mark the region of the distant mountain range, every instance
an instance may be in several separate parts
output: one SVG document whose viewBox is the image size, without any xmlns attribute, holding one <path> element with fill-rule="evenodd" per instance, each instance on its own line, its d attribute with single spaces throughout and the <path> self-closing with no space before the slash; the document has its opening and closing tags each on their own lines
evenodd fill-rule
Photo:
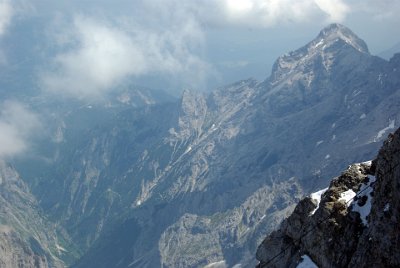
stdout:
<svg viewBox="0 0 400 268">
<path fill-rule="evenodd" d="M 386 50 L 378 54 L 378 56 L 384 59 L 389 60 L 397 53 L 400 53 L 400 42 L 398 43 Z"/>
<path fill-rule="evenodd" d="M 399 126 L 400 114 L 400 54 L 388 61 L 369 54 L 367 45 L 345 26 L 333 24 L 322 30 L 316 38 L 303 47 L 278 58 L 269 77 L 263 81 L 247 79 L 208 93 L 185 91 L 179 100 L 159 91 L 135 87 L 120 89 L 103 102 L 85 103 L 80 101 L 52 100 L 42 96 L 29 99 L 31 106 L 49 122 L 48 132 L 41 137 L 34 152 L 13 163 L 37 205 L 30 207 L 35 211 L 42 211 L 48 225 L 58 229 L 49 240 L 56 241 L 64 236 L 63 248 L 57 256 L 51 248 L 45 246 L 47 240 L 35 238 L 44 250 L 38 256 L 46 256 L 46 261 L 30 267 L 43 267 L 55 261 L 74 267 L 203 267 L 252 267 L 256 264 L 255 253 L 266 234 L 277 228 L 280 222 L 292 212 L 296 204 L 303 196 L 328 185 L 330 178 L 351 163 L 373 158 L 388 133 Z M 25 225 L 35 225 L 39 219 L 23 219 Z"/>
</svg>

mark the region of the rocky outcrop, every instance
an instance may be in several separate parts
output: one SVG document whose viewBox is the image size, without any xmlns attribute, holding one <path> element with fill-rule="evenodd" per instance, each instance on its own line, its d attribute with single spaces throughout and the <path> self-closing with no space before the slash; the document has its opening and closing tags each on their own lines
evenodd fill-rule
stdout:
<svg viewBox="0 0 400 268">
<path fill-rule="evenodd" d="M 258 267 L 297 267 L 305 257 L 311 258 L 315 265 L 322 267 L 399 267 L 400 263 L 400 232 L 399 228 L 400 214 L 400 128 L 394 134 L 390 134 L 379 153 L 376 160 L 352 165 L 338 177 L 332 180 L 328 188 L 314 194 L 301 200 L 292 214 L 282 223 L 280 228 L 272 233 L 262 242 L 257 251 L 257 258 L 260 262 Z"/>
<path fill-rule="evenodd" d="M 37 252 L 35 253 L 30 246 L 24 240 L 19 237 L 21 236 L 10 227 L 6 226 L 0 226 L 0 267 L 11 267 L 41 268 L 50 267 L 47 259 L 45 255 Z"/>
<path fill-rule="evenodd" d="M 265 187 L 261 188 L 251 196 L 240 206 L 230 210 L 208 216 L 202 216 L 190 214 L 186 214 L 179 219 L 175 224 L 167 228 L 160 238 L 159 245 L 159 249 L 163 267 L 200 267 L 212 263 L 225 263 L 227 267 L 240 267 L 247 263 L 240 263 L 244 260 L 234 252 L 241 252 L 245 256 L 251 256 L 260 242 L 259 237 L 265 231 L 260 229 L 256 226 L 262 226 L 269 229 L 278 224 L 284 216 L 288 216 L 294 207 L 293 197 L 299 198 L 302 193 L 297 181 L 294 178 L 271 187 Z M 279 201 L 282 209 L 277 210 L 273 207 Z M 286 188 L 286 192 L 281 190 Z"/>
<path fill-rule="evenodd" d="M 57 229 L 42 213 L 35 198 L 30 192 L 27 186 L 12 167 L 0 159 L 0 267 L 4 268 L 23 267 L 31 268 L 65 267 L 70 260 L 77 257 L 69 247 L 71 244 L 68 240 L 67 236 L 64 236 L 61 229 Z"/>
</svg>

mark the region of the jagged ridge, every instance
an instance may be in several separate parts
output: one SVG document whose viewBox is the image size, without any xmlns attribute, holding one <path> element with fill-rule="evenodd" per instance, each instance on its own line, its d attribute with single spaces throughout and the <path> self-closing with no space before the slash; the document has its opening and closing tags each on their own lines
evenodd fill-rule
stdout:
<svg viewBox="0 0 400 268">
<path fill-rule="evenodd" d="M 382 133 L 394 127 L 400 120 L 397 105 L 400 80 L 398 62 L 389 63 L 361 52 L 341 39 L 327 50 L 333 55 L 331 69 L 324 69 L 321 54 L 299 63 L 289 77 L 282 78 L 276 86 L 252 80 L 242 81 L 207 94 L 184 92 L 181 101 L 150 105 L 154 101 L 146 101 L 142 109 L 135 109 L 130 103 L 131 95 L 122 95 L 118 98 L 124 105 L 119 108 L 116 103 L 112 107 L 88 106 L 74 110 L 67 104 L 69 116 L 60 116 L 63 135 L 56 147 L 55 155 L 61 155 L 53 161 L 54 172 L 36 167 L 36 172 L 24 171 L 29 181 L 38 181 L 33 186 L 42 206 L 65 227 L 82 250 L 89 249 L 75 267 L 161 267 L 177 267 L 181 265 L 225 261 L 228 266 L 255 261 L 253 255 L 264 234 L 273 228 L 284 217 L 278 212 L 291 210 L 293 204 L 298 201 L 297 197 L 315 186 L 325 185 L 327 179 L 348 162 L 372 157 L 380 145 Z M 210 247 L 210 243 L 199 244 L 197 239 L 210 236 L 219 241 Z M 194 249 L 185 245 L 194 245 L 206 255 L 185 254 L 185 250 Z M 211 219 L 219 219 L 216 227 L 201 224 Z M 266 190 L 251 198 L 260 189 L 273 189 L 275 198 Z M 175 231 L 177 226 L 184 226 L 184 234 Z M 257 201 L 266 199 L 272 201 L 261 205 Z M 294 188 L 289 179 L 299 185 L 298 189 Z M 345 150 L 339 154 L 337 148 Z"/>
<path fill-rule="evenodd" d="M 316 38 L 301 48 L 281 56 L 277 59 L 273 66 L 272 73 L 270 80 L 270 84 L 274 85 L 287 78 L 296 71 L 301 71 L 306 72 L 310 70 L 309 66 L 317 60 L 320 60 L 325 70 L 329 70 L 333 64 L 335 55 L 341 51 L 345 46 L 352 54 L 355 50 L 364 54 L 369 54 L 368 48 L 365 42 L 361 39 L 348 28 L 340 24 L 335 23 L 328 26 L 323 29 Z M 337 47 L 343 47 L 340 49 Z"/>
<path fill-rule="evenodd" d="M 257 267 L 296 267 L 302 260 L 302 256 L 309 256 L 318 267 L 400 267 L 400 233 L 397 227 L 400 221 L 400 128 L 394 134 L 390 134 L 379 153 L 375 161 L 351 165 L 342 175 L 332 181 L 328 189 L 323 193 L 320 205 L 313 195 L 299 202 L 292 215 L 284 221 L 279 229 L 268 236 L 259 247 L 256 255 L 260 263 Z"/>
</svg>

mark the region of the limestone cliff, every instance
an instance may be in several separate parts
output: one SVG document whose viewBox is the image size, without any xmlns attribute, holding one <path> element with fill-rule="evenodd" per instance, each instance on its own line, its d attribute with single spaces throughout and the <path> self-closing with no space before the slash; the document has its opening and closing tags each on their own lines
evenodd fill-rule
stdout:
<svg viewBox="0 0 400 268">
<path fill-rule="evenodd" d="M 400 128 L 395 133 L 389 135 L 375 160 L 363 163 L 352 165 L 338 177 L 333 179 L 329 187 L 301 200 L 292 214 L 281 224 L 280 228 L 269 235 L 258 248 L 256 257 L 260 262 L 258 267 L 301 267 L 306 262 L 316 267 L 400 267 L 400 231 L 399 227 L 400 211 Z"/>
<path fill-rule="evenodd" d="M 28 268 L 45 268 L 50 267 L 54 268 L 65 267 L 71 259 L 76 258 L 75 253 L 68 238 L 63 230 L 49 221 L 39 208 L 37 201 L 28 188 L 15 169 L 4 161 L 0 159 L 0 268 L 7 268 L 21 267 Z"/>
</svg>

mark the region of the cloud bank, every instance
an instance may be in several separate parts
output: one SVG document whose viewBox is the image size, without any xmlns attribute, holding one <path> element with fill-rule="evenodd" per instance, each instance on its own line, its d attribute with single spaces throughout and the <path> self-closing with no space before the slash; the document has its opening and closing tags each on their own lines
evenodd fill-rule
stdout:
<svg viewBox="0 0 400 268">
<path fill-rule="evenodd" d="M 50 35 L 51 41 L 56 42 L 56 53 L 44 70 L 40 74 L 40 85 L 48 91 L 80 98 L 92 98 L 101 96 L 129 79 L 137 79 L 148 76 L 174 81 L 179 81 L 177 86 L 190 85 L 198 88 L 208 79 L 220 76 L 216 71 L 218 63 L 211 64 L 212 60 L 207 59 L 207 51 L 210 47 L 207 43 L 208 32 L 213 30 L 258 28 L 262 29 L 278 27 L 283 25 L 296 27 L 316 22 L 322 27 L 331 22 L 345 22 L 351 15 L 360 13 L 367 14 L 376 19 L 385 19 L 400 11 L 399 1 L 389 0 L 376 1 L 370 0 L 216 0 L 181 1 L 175 0 L 125 0 L 111 3 L 105 0 L 97 0 L 95 8 L 92 1 L 83 1 L 71 0 L 62 2 L 63 6 L 67 19 Z M 7 6 L 9 2 L 5 0 L 0 0 Z M 49 6 L 58 7 L 56 3 Z"/>
<path fill-rule="evenodd" d="M 341 0 L 222 0 L 220 6 L 221 12 L 224 16 L 219 16 L 221 23 L 229 23 L 255 27 L 271 27 L 281 23 L 297 23 L 307 21 L 314 19 L 318 16 L 325 18 L 325 22 L 330 22 L 334 21 L 339 22 L 345 18 L 350 8 Z"/>
<path fill-rule="evenodd" d="M 28 149 L 30 137 L 39 129 L 41 125 L 38 117 L 19 102 L 11 101 L 6 101 L 0 105 L 0 158 L 15 156 L 24 152 Z"/>
<path fill-rule="evenodd" d="M 184 24 L 177 29 L 172 28 L 160 29 L 143 25 L 138 25 L 133 21 L 113 22 L 82 16 L 75 16 L 71 28 L 65 29 L 64 36 L 57 35 L 57 40 L 70 40 L 66 43 L 60 43 L 61 51 L 52 61 L 52 70 L 47 70 L 41 74 L 42 85 L 49 91 L 68 94 L 79 98 L 96 97 L 110 90 L 129 77 L 136 77 L 148 74 L 165 74 L 182 78 L 186 77 L 194 80 L 201 80 L 208 67 L 207 63 L 192 51 L 203 42 L 203 34 L 194 20 L 185 20 Z"/>
<path fill-rule="evenodd" d="M 14 10 L 9 0 L 0 0 L 0 36 L 4 34 L 6 31 L 11 21 L 14 14 Z"/>
<path fill-rule="evenodd" d="M 241 26 L 246 27 L 269 27 L 282 22 L 296 22 L 306 20 L 319 12 L 325 15 L 328 21 L 342 19 L 348 10 L 341 0 L 260 0 L 186 1 L 168 0 L 164 1 L 148 0 L 128 2 L 133 4 L 125 7 L 129 11 L 123 16 L 99 16 L 83 14 L 73 16 L 72 23 L 67 22 L 51 36 L 57 43 L 59 51 L 54 57 L 46 70 L 40 74 L 40 81 L 43 88 L 51 92 L 82 98 L 95 98 L 104 94 L 130 78 L 136 78 L 148 75 L 166 77 L 170 80 L 181 81 L 181 84 L 199 86 L 209 77 L 217 77 L 215 70 L 204 58 L 205 42 L 205 33 L 209 27 Z"/>
</svg>

